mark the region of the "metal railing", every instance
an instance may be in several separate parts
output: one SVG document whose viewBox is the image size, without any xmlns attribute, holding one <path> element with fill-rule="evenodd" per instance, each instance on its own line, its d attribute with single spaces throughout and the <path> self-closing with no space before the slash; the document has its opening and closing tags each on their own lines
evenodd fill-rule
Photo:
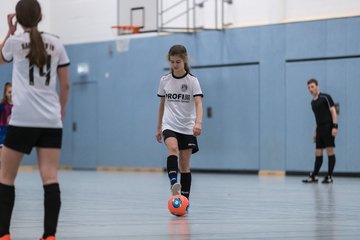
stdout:
<svg viewBox="0 0 360 240">
<path fill-rule="evenodd" d="M 180 0 L 169 6 L 164 9 L 164 0 L 158 0 L 159 9 L 158 12 L 158 32 L 187 32 L 191 33 L 200 30 L 223 30 L 229 24 L 225 24 L 225 9 L 224 4 L 231 4 L 234 2 L 232 0 L 204 0 L 198 3 L 194 0 Z M 197 14 L 199 8 L 204 8 L 206 3 L 212 1 L 214 1 L 214 28 L 206 28 L 203 26 L 197 26 Z M 184 16 L 186 17 L 186 21 L 184 26 L 176 27 L 169 25 Z M 179 7 L 185 7 L 185 10 L 180 12 L 176 12 L 176 15 L 169 17 L 165 20 L 165 16 L 173 13 L 172 11 Z M 219 14 L 220 14 L 221 22 L 219 25 Z"/>
</svg>

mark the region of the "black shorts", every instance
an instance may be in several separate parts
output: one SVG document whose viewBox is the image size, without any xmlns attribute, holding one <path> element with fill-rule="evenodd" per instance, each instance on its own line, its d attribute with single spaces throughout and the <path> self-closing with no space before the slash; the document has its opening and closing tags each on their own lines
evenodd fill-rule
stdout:
<svg viewBox="0 0 360 240">
<path fill-rule="evenodd" d="M 332 136 L 332 124 L 330 123 L 328 124 L 326 124 L 317 126 L 316 131 L 316 149 L 323 149 L 329 147 L 335 147 L 335 138 L 336 137 Z"/>
<path fill-rule="evenodd" d="M 199 151 L 197 140 L 197 138 L 196 137 L 192 135 L 188 135 L 180 133 L 178 133 L 174 131 L 166 129 L 162 133 L 164 138 L 164 142 L 168 137 L 173 137 L 177 139 L 179 151 L 180 150 L 192 149 L 192 152 L 193 154 Z"/>
<path fill-rule="evenodd" d="M 29 127 L 25 127 L 9 126 L 7 132 L 4 142 L 5 146 L 12 149 L 26 154 L 30 154 L 33 147 L 48 148 L 57 148 L 61 149 L 62 141 L 62 128 L 47 128 Z"/>
</svg>

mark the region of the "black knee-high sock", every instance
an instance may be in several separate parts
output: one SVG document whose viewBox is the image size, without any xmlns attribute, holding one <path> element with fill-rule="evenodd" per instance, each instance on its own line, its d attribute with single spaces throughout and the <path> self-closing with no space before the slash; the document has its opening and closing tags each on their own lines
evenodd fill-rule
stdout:
<svg viewBox="0 0 360 240">
<path fill-rule="evenodd" d="M 171 185 L 177 182 L 178 166 L 178 157 L 174 155 L 169 155 L 167 158 L 167 170 Z"/>
<path fill-rule="evenodd" d="M 11 218 L 15 200 L 15 190 L 14 186 L 5 185 L 0 183 L 0 238 L 4 235 L 9 234 Z"/>
<path fill-rule="evenodd" d="M 314 170 L 312 174 L 313 176 L 317 176 L 318 175 L 323 162 L 323 156 L 316 156 L 314 167 Z"/>
<path fill-rule="evenodd" d="M 191 176 L 191 172 L 186 172 L 188 173 L 181 173 L 181 186 L 182 186 L 181 190 L 181 194 L 189 199 L 191 184 L 192 177 Z"/>
<path fill-rule="evenodd" d="M 336 159 L 335 155 L 331 155 L 333 156 L 328 156 L 328 175 L 331 176 L 333 175 L 334 167 L 335 167 Z"/>
<path fill-rule="evenodd" d="M 49 236 L 55 236 L 56 232 L 59 214 L 61 205 L 60 192 L 59 184 L 57 183 L 53 183 L 55 184 L 44 185 L 44 231 L 43 238 L 45 238 Z"/>
</svg>

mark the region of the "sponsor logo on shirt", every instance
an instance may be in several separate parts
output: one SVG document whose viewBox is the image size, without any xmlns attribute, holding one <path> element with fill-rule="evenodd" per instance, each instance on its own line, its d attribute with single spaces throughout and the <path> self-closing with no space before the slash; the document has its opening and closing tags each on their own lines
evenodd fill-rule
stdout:
<svg viewBox="0 0 360 240">
<path fill-rule="evenodd" d="M 167 101 L 172 102 L 176 102 L 189 103 L 190 101 L 190 97 L 192 97 L 188 94 L 174 93 L 169 93 L 165 95 L 165 99 L 166 97 Z"/>
</svg>

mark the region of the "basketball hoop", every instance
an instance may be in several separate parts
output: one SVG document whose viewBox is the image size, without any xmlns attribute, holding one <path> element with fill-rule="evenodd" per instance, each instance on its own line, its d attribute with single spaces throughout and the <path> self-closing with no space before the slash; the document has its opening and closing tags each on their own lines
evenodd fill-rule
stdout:
<svg viewBox="0 0 360 240">
<path fill-rule="evenodd" d="M 113 26 L 111 27 L 113 31 L 115 37 L 116 49 L 119 52 L 125 52 L 129 50 L 129 47 L 131 39 L 130 35 L 140 33 L 140 27 L 136 26 L 132 26 L 128 25 L 130 26 Z"/>
<path fill-rule="evenodd" d="M 139 26 L 125 25 L 122 25 L 118 26 L 112 26 L 112 29 L 117 29 L 118 31 L 118 35 L 133 34 L 141 33 L 140 32 L 140 28 Z"/>
</svg>

